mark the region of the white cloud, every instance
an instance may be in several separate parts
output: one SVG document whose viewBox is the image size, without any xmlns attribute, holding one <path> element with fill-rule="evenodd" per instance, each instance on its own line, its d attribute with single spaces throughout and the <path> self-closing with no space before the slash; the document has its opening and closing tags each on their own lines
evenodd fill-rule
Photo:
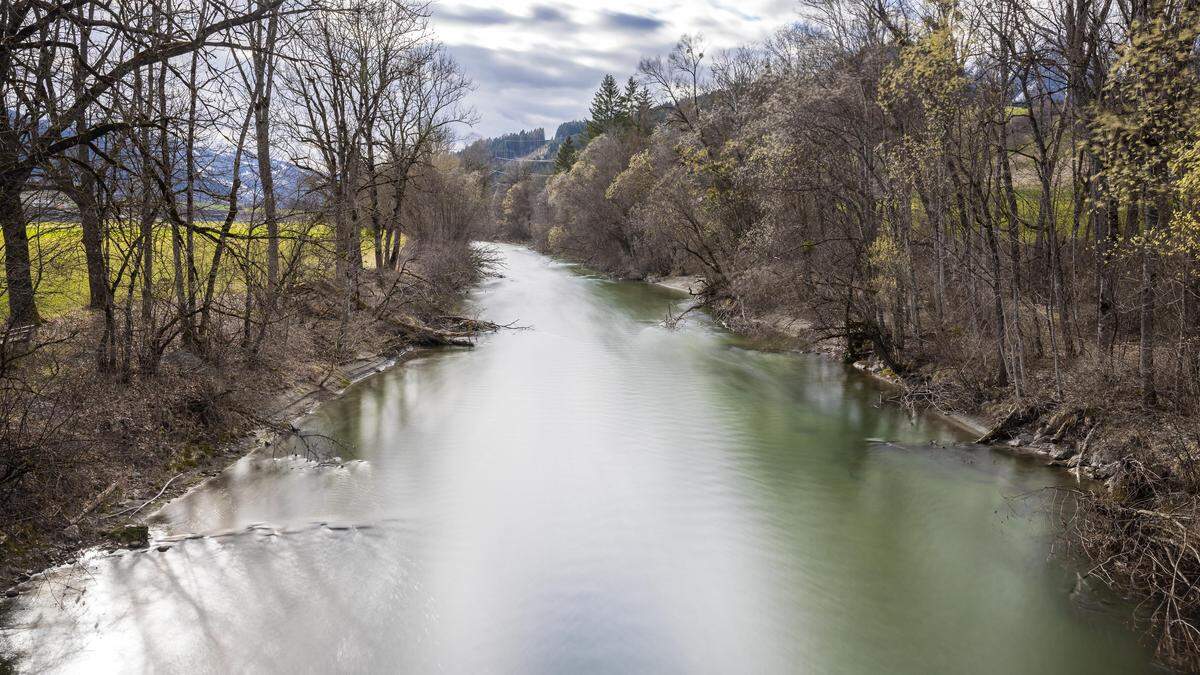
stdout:
<svg viewBox="0 0 1200 675">
<path fill-rule="evenodd" d="M 438 35 L 477 85 L 470 101 L 479 112 L 480 123 L 468 132 L 485 136 L 542 126 L 551 134 L 558 122 L 584 118 L 592 94 L 606 72 L 622 80 L 633 74 L 641 57 L 665 54 L 683 33 L 702 34 L 711 48 L 728 48 L 758 40 L 796 19 L 794 0 L 614 0 L 603 4 L 584 2 L 547 2 L 543 0 L 474 0 L 470 2 L 446 1 L 433 5 L 433 23 Z"/>
</svg>

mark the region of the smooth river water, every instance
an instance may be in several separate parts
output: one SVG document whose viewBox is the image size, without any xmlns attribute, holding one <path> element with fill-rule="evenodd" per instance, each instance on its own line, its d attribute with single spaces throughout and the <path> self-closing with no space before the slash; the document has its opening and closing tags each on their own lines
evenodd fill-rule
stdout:
<svg viewBox="0 0 1200 675">
<path fill-rule="evenodd" d="M 333 448 L 344 461 L 331 464 L 284 456 L 245 458 L 207 486 L 171 504 L 155 517 L 153 533 L 172 548 L 99 556 L 49 575 L 38 589 L 5 606 L 0 641 L 17 655 L 17 670 L 35 672 L 695 673 L 1137 673 L 1150 671 L 1148 655 L 1114 609 L 1075 589 L 1075 570 L 1051 554 L 1059 518 L 1045 489 L 1069 478 L 1031 461 L 954 444 L 962 435 L 936 420 L 914 420 L 880 401 L 874 385 L 825 358 L 753 352 L 699 317 L 673 332 L 660 325 L 668 307 L 688 302 L 682 295 L 644 284 L 607 281 L 523 249 L 500 246 L 507 268 L 472 297 L 472 311 L 486 319 L 530 327 L 483 338 L 476 350 L 430 353 L 358 384 L 304 423 L 314 447 Z"/>
</svg>

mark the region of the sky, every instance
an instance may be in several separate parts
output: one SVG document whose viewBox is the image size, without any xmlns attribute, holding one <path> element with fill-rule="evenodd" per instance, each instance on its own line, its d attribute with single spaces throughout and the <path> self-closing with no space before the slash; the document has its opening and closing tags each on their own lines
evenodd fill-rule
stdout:
<svg viewBox="0 0 1200 675">
<path fill-rule="evenodd" d="M 761 39 L 798 18 L 795 0 L 660 0 L 587 2 L 579 0 L 440 0 L 432 6 L 434 29 L 475 85 L 470 101 L 478 113 L 479 122 L 462 135 L 485 137 L 544 126 L 550 136 L 561 122 L 585 118 L 589 103 L 604 74 L 611 73 L 622 83 L 635 72 L 640 58 L 667 54 L 682 34 L 702 34 L 710 49 L 734 47 Z"/>
</svg>

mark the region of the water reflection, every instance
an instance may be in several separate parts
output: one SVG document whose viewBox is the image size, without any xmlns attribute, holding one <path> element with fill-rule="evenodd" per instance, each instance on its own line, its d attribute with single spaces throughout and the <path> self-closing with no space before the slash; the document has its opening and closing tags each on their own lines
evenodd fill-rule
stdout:
<svg viewBox="0 0 1200 675">
<path fill-rule="evenodd" d="M 563 672 L 1124 673 L 1148 670 L 1146 654 L 1113 615 L 1078 611 L 1067 597 L 1074 573 L 1047 559 L 1054 530 L 1036 490 L 1064 479 L 1034 463 L 955 445 L 955 430 L 881 405 L 871 384 L 820 358 L 748 351 L 700 317 L 668 332 L 659 321 L 682 296 L 644 285 L 605 281 L 521 249 L 502 247 L 509 269 L 472 301 L 486 319 L 532 327 L 487 338 L 475 351 L 432 354 L 358 385 L 307 422 L 307 430 L 337 438 L 339 461 L 323 464 L 292 456 L 245 458 L 208 486 L 158 513 L 154 532 L 170 549 L 97 558 L 53 576 L 40 593 L 14 604 L 2 636 L 29 671 L 559 673 Z"/>
</svg>

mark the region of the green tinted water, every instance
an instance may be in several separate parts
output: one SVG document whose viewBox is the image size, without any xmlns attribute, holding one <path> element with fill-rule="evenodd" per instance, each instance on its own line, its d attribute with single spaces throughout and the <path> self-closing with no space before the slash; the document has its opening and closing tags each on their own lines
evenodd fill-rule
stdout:
<svg viewBox="0 0 1200 675">
<path fill-rule="evenodd" d="M 956 444 L 961 434 L 933 420 L 914 420 L 880 402 L 875 386 L 826 359 L 750 351 L 700 318 L 670 332 L 659 321 L 687 298 L 649 285 L 605 281 L 522 249 L 501 247 L 508 268 L 472 298 L 474 310 L 487 319 L 530 327 L 485 338 L 475 350 L 429 354 L 357 385 L 306 423 L 314 449 L 334 450 L 344 462 L 322 464 L 295 457 L 245 459 L 214 483 L 167 507 L 155 520 L 159 538 L 205 535 L 172 543 L 172 549 L 91 559 L 83 569 L 59 571 L 40 592 L 11 605 L 3 636 L 26 670 L 160 672 L 739 673 L 1127 673 L 1148 671 L 1147 655 L 1115 611 L 1071 599 L 1075 570 L 1049 556 L 1059 526 L 1044 488 L 1067 483 L 1067 477 L 1030 461 Z"/>
</svg>

